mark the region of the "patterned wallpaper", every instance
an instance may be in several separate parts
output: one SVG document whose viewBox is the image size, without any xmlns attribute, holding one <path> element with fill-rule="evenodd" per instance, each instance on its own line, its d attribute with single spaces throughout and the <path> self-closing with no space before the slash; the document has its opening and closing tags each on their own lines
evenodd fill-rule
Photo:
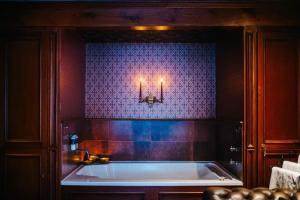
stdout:
<svg viewBox="0 0 300 200">
<path fill-rule="evenodd" d="M 86 46 L 86 79 L 85 114 L 87 118 L 124 118 L 157 119 L 163 118 L 174 119 L 211 118 L 215 117 L 216 103 L 215 99 L 216 93 L 215 43 L 88 43 Z M 143 97 L 151 93 L 155 96 L 159 97 L 160 93 L 160 80 L 163 79 L 164 89 L 164 103 L 155 105 L 151 108 L 145 103 L 138 103 L 139 91 L 139 85 L 142 78 Z"/>
</svg>

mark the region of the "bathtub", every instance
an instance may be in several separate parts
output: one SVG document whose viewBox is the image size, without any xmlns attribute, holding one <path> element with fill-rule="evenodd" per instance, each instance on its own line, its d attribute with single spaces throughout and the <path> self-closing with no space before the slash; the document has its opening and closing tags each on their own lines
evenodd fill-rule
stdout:
<svg viewBox="0 0 300 200">
<path fill-rule="evenodd" d="M 61 186 L 243 186 L 242 182 L 228 172 L 215 162 L 111 162 L 110 164 L 102 165 L 89 165 L 81 166 L 66 177 L 61 182 Z"/>
</svg>

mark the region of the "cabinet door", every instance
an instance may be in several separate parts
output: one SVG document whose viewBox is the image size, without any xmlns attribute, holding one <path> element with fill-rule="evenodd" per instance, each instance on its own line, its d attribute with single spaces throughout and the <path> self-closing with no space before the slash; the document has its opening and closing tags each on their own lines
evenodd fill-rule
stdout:
<svg viewBox="0 0 300 200">
<path fill-rule="evenodd" d="M 0 64 L 3 75 L 3 82 L 1 82 L 1 115 L 2 113 L 1 122 L 1 168 L 3 173 L 1 179 L 4 190 L 2 194 L 6 199 L 49 199 L 50 177 L 49 165 L 50 151 L 54 146 L 52 135 L 53 120 L 51 118 L 53 111 L 51 93 L 53 89 L 51 82 L 53 59 L 53 51 L 54 51 L 51 34 L 47 32 L 33 31 L 19 31 L 17 32 L 2 33 L 1 38 L 1 60 Z"/>
<path fill-rule="evenodd" d="M 299 42 L 297 32 L 293 31 L 287 32 L 262 31 L 258 33 L 258 144 L 261 149 L 258 153 L 258 177 L 260 177 L 258 181 L 259 185 L 265 185 L 269 182 L 268 177 L 268 170 L 272 165 L 275 158 L 269 161 L 264 160 L 269 158 L 265 156 L 266 149 L 282 149 L 283 152 L 288 149 L 299 148 L 300 142 L 299 119 L 299 100 L 298 96 L 299 92 Z"/>
</svg>

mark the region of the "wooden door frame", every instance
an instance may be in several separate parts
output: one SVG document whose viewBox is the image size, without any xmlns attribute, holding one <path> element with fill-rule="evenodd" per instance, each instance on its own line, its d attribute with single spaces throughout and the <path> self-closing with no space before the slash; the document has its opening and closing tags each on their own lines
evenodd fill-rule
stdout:
<svg viewBox="0 0 300 200">
<path fill-rule="evenodd" d="M 257 27 L 251 27 L 244 27 L 244 95 L 244 120 L 243 159 L 243 181 L 246 187 L 255 187 L 257 184 L 257 154 L 258 150 L 257 143 L 257 111 L 257 97 L 258 99 L 257 90 L 257 31 Z"/>
</svg>

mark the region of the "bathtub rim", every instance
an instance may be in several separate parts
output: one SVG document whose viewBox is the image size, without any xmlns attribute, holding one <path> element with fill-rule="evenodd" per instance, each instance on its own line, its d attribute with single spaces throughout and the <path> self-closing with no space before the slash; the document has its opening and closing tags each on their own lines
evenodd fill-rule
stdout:
<svg viewBox="0 0 300 200">
<path fill-rule="evenodd" d="M 85 181 L 68 181 L 67 179 L 78 172 L 81 169 L 86 166 L 92 166 L 90 165 L 86 165 L 82 164 L 77 167 L 73 170 L 65 177 L 60 181 L 60 186 L 98 186 L 105 187 L 118 186 L 141 187 L 148 187 L 155 186 L 153 187 L 182 186 L 199 186 L 203 187 L 210 186 L 244 186 L 243 181 L 238 178 L 216 161 L 112 161 L 108 164 L 119 163 L 203 163 L 203 164 L 207 163 L 214 164 L 218 168 L 222 170 L 231 177 L 231 179 L 219 180 L 166 180 L 158 181 L 160 180 L 150 181 L 143 181 L 139 180 L 127 181 L 95 181 L 91 182 Z M 94 163 L 96 164 L 91 165 L 108 165 L 106 164 Z"/>
</svg>

